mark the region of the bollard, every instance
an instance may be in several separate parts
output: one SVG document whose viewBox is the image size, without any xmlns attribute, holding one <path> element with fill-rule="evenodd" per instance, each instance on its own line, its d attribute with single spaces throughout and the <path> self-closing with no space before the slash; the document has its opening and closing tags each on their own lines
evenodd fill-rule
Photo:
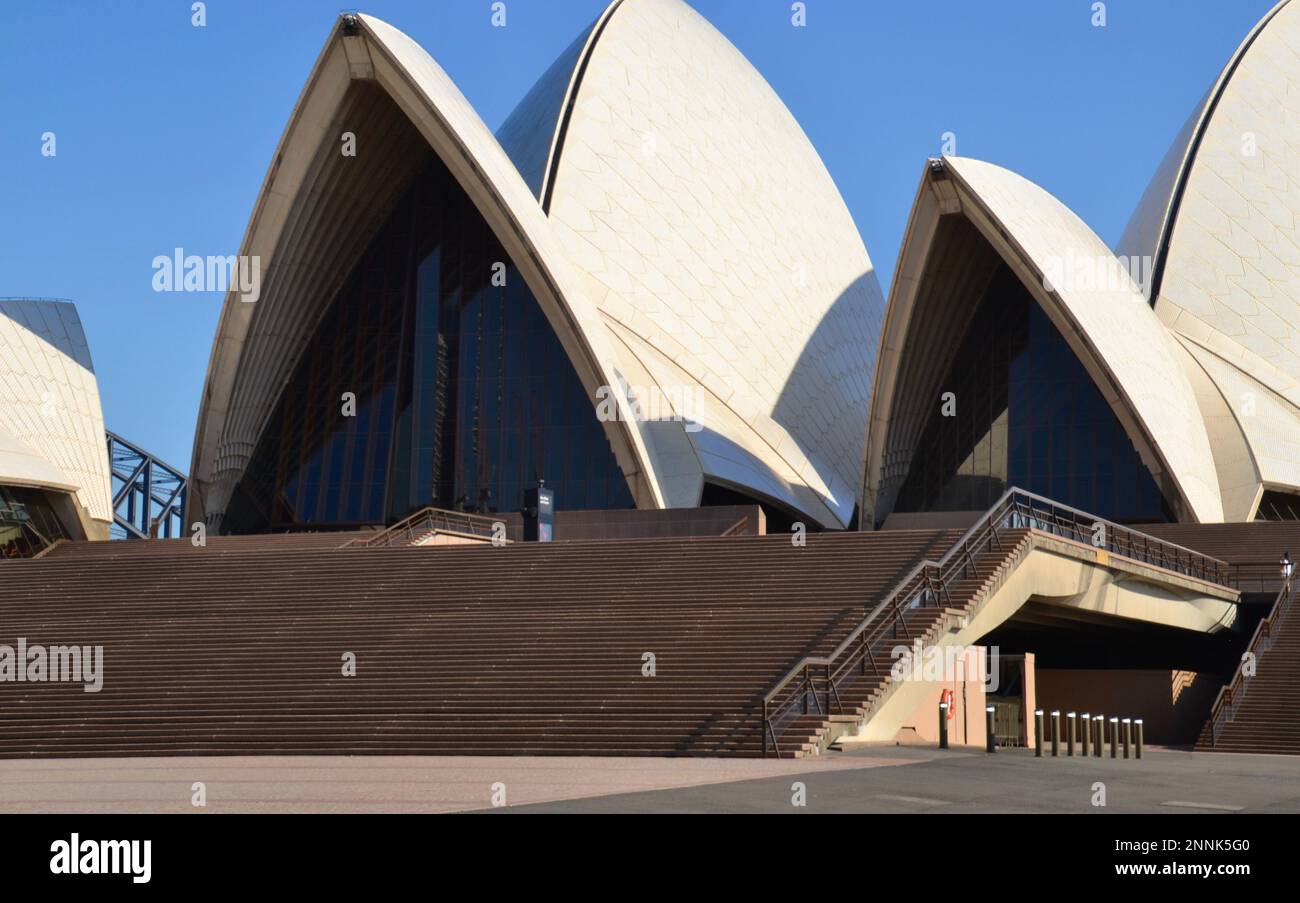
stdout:
<svg viewBox="0 0 1300 903">
<path fill-rule="evenodd" d="M 1059 757 L 1060 728 L 1060 711 L 1053 711 L 1051 714 L 1051 751 L 1052 757 Z"/>
<path fill-rule="evenodd" d="M 1122 730 L 1123 758 L 1127 759 L 1130 758 L 1131 728 L 1131 718 L 1124 718 L 1122 722 Z"/>
<path fill-rule="evenodd" d="M 939 708 L 939 748 L 945 750 L 949 748 L 948 731 L 948 720 L 947 716 L 948 708 L 948 703 L 940 703 Z"/>
<path fill-rule="evenodd" d="M 1110 758 L 1115 759 L 1117 758 L 1119 723 L 1118 717 L 1112 717 L 1109 719 L 1110 735 Z"/>
<path fill-rule="evenodd" d="M 991 706 L 986 706 L 986 751 L 993 754 L 996 750 L 994 723 L 995 708 Z"/>
<path fill-rule="evenodd" d="M 1136 759 L 1143 759 L 1143 754 L 1144 736 L 1143 719 L 1136 719 L 1134 723 L 1135 729 L 1135 755 Z"/>
<path fill-rule="evenodd" d="M 1067 747 L 1067 757 L 1073 757 L 1075 754 L 1075 739 L 1077 720 L 1077 713 L 1073 712 L 1069 712 L 1066 717 Z"/>
<path fill-rule="evenodd" d="M 1081 756 L 1087 758 L 1090 754 L 1090 736 L 1093 728 L 1090 713 L 1083 713 L 1081 717 L 1081 724 L 1082 728 L 1081 737 Z"/>
<path fill-rule="evenodd" d="M 1095 734 L 1094 738 L 1095 756 L 1099 758 L 1104 756 L 1104 735 L 1105 715 L 1098 715 L 1094 720 Z"/>
<path fill-rule="evenodd" d="M 1035 718 L 1035 756 L 1041 758 L 1043 753 L 1044 727 L 1044 710 L 1036 710 L 1034 714 Z"/>
</svg>

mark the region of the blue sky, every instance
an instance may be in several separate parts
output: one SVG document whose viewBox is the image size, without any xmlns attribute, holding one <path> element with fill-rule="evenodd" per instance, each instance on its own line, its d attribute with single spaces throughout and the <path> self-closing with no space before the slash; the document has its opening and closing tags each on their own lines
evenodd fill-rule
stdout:
<svg viewBox="0 0 1300 903">
<path fill-rule="evenodd" d="M 208 0 L 206 28 L 191 27 L 190 0 L 4 0 L 0 48 L 7 76 L 0 82 L 0 295 L 75 299 L 91 343 L 108 426 L 186 470 L 198 404 L 221 300 L 217 294 L 157 294 L 151 290 L 152 259 L 179 246 L 200 255 L 237 253 L 259 187 L 286 119 L 341 5 L 334 0 Z M 1019 172 L 1058 196 L 1113 245 L 1173 137 L 1241 40 L 1275 0 L 1109 0 L 1106 28 L 1091 27 L 1092 0 L 807 0 L 808 27 L 791 28 L 789 0 L 693 0 L 693 4 L 755 64 L 802 123 L 847 201 L 887 290 L 924 159 L 938 152 L 943 132 L 956 133 L 959 154 L 989 160 Z M 404 30 L 431 51 L 494 130 L 550 62 L 601 10 L 607 0 L 507 0 L 508 27 L 492 28 L 489 0 L 374 0 L 362 8 Z M 57 135 L 57 157 L 41 156 L 41 134 Z"/>
</svg>

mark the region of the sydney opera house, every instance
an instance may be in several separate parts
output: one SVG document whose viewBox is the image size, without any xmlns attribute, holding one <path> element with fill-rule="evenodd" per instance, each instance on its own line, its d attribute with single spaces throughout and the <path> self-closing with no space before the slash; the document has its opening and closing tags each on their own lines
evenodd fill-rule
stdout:
<svg viewBox="0 0 1300 903">
<path fill-rule="evenodd" d="M 607 631 L 618 632 L 620 602 L 639 631 L 665 617 L 655 648 L 711 656 L 690 674 L 727 672 L 737 698 L 694 712 L 696 685 L 678 686 L 667 704 L 602 658 L 622 641 L 595 638 L 583 683 L 537 699 L 503 734 L 521 752 L 610 750 L 588 734 L 615 717 L 627 752 L 818 753 L 848 721 L 878 740 L 930 720 L 927 695 L 870 683 L 884 623 L 934 639 L 1040 653 L 1039 699 L 1098 707 L 1143 697 L 1136 682 L 1105 684 L 1090 669 L 1163 674 L 1153 699 L 1196 683 L 1230 687 L 1191 715 L 1211 744 L 1251 713 L 1236 663 L 1256 622 L 1274 623 L 1290 592 L 1277 583 L 1276 560 L 1300 529 L 1300 2 L 1281 1 L 1242 43 L 1175 141 L 1114 250 L 1048 191 L 991 162 L 949 157 L 925 160 L 887 299 L 844 199 L 790 110 L 732 44 L 682 0 L 615 0 L 556 60 L 494 135 L 431 56 L 397 28 L 365 14 L 343 14 L 328 37 L 276 148 L 239 252 L 261 263 L 260 297 L 226 296 L 210 356 L 194 440 L 187 524 L 203 524 L 225 569 L 221 588 L 253 629 L 296 632 L 295 656 L 333 635 L 312 620 L 322 600 L 369 603 L 398 621 L 435 586 L 461 587 L 505 619 L 456 629 L 507 634 L 520 588 L 484 561 L 496 554 L 538 582 L 527 592 L 589 594 Z M 69 540 L 96 538 L 107 513 L 97 396 L 85 340 L 67 309 L 0 307 L 0 490 L 42 500 Z M 469 639 L 489 677 L 463 685 L 460 672 L 415 687 L 396 664 L 386 704 L 427 712 L 397 726 L 339 689 L 303 689 L 277 671 L 232 690 L 189 680 L 167 709 L 172 740 L 140 740 L 152 751 L 359 749 L 279 722 L 241 694 L 299 700 L 322 726 L 348 720 L 347 741 L 387 751 L 475 750 L 473 720 L 502 709 L 487 693 L 497 666 Z M 429 509 L 466 516 L 455 540 L 473 545 L 482 520 L 517 517 L 539 485 L 553 491 L 556 512 L 585 512 L 588 534 L 631 522 L 672 524 L 645 548 L 610 544 L 614 574 L 577 580 L 564 548 L 448 549 L 412 556 L 393 526 Z M 206 610 L 155 651 L 184 675 L 200 674 Z M 66 416 L 39 418 L 43 374 L 54 360 Z M 55 570 L 110 556 L 71 544 L 35 563 Z M 1242 728 L 1240 747 L 1295 751 L 1300 724 L 1278 741 Z M 232 705 L 228 727 L 188 726 L 184 695 L 207 714 Z M 779 537 L 753 537 L 771 525 L 809 528 L 808 558 Z M 172 586 L 202 557 L 162 543 Z M 1029 690 L 1007 742 L 1032 742 Z M 64 740 L 95 755 L 96 734 L 82 721 Z M 696 593 L 709 602 L 707 625 L 673 603 Z M 514 638 L 541 657 L 549 648 L 523 619 Z M 160 562 L 143 553 L 121 565 L 147 575 Z M 318 556 L 276 584 L 292 554 Z M 701 528 L 712 509 L 727 511 L 727 529 Z M 195 569 L 191 597 L 201 602 L 210 573 Z M 1262 676 L 1250 685 L 1260 705 L 1273 693 Z M 448 599 L 447 620 L 473 615 Z M 412 635 L 431 626 L 422 607 Z"/>
<path fill-rule="evenodd" d="M 263 291 L 256 305 L 228 298 L 215 342 L 193 451 L 194 515 L 227 532 L 391 521 L 424 504 L 487 512 L 518 509 L 523 490 L 544 479 L 560 509 L 691 507 L 736 494 L 761 499 L 823 527 L 846 528 L 853 516 L 883 298 L 863 243 L 821 160 L 781 101 L 734 47 L 684 3 L 634 0 L 612 5 L 549 69 L 495 137 L 429 54 L 392 26 L 364 15 L 341 19 L 308 79 L 258 200 L 241 253 L 262 258 Z M 619 415 L 597 418 L 597 393 L 608 394 Z M 340 154 L 342 134 L 355 135 L 357 157 Z M 343 392 L 355 393 L 355 417 L 341 416 Z"/>
<path fill-rule="evenodd" d="M 363 15 L 340 19 L 293 112 L 245 236 L 243 253 L 263 261 L 265 290 L 256 304 L 228 297 L 211 357 L 194 448 L 192 516 L 228 533 L 390 523 L 425 505 L 484 512 L 518 510 L 524 489 L 545 480 L 561 509 L 678 508 L 746 500 L 824 529 L 945 521 L 937 514 L 982 512 L 1012 485 L 1124 522 L 1217 522 L 1300 517 L 1300 334 L 1288 145 L 1291 12 L 1284 3 L 1245 42 L 1168 153 L 1115 253 L 1047 191 L 995 165 L 968 159 L 936 159 L 925 166 L 887 308 L 865 247 L 828 172 L 786 107 L 737 50 L 684 3 L 667 0 L 616 1 L 551 66 L 494 137 L 431 57 L 395 28 Z M 356 157 L 339 152 L 343 134 L 355 136 Z M 597 416 L 598 398 L 609 398 L 618 415 Z"/>
</svg>

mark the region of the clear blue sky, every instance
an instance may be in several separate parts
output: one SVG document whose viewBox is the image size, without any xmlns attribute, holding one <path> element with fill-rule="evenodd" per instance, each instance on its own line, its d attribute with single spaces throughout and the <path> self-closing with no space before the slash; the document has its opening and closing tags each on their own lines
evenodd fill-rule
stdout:
<svg viewBox="0 0 1300 903">
<path fill-rule="evenodd" d="M 193 429 L 221 298 L 213 294 L 155 294 L 151 289 L 151 259 L 178 246 L 200 255 L 237 253 L 255 196 L 288 115 L 341 5 L 337 0 L 209 0 L 207 28 L 190 27 L 190 0 L 3 0 L 0 52 L 6 74 L 0 82 L 0 296 L 62 296 L 76 301 L 90 340 L 109 427 L 188 470 Z M 1113 245 L 1167 146 L 1238 44 L 1274 0 L 1109 0 L 1107 28 L 1090 27 L 1092 0 L 808 0 L 808 28 L 790 27 L 790 0 L 693 0 L 695 6 L 755 64 L 802 123 L 848 203 L 887 290 L 924 158 L 939 151 L 942 132 L 956 132 L 959 153 L 996 162 L 1038 182 L 1070 206 Z M 508 0 L 508 28 L 490 28 L 490 0 L 374 0 L 362 8 L 408 32 L 439 61 L 494 130 L 559 52 L 599 13 L 607 0 Z M 58 157 L 41 157 L 40 135 L 56 132 Z"/>
</svg>

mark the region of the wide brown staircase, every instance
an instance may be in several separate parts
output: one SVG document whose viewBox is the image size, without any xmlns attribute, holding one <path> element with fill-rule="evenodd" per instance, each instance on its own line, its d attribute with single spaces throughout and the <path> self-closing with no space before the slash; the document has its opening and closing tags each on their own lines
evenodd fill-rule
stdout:
<svg viewBox="0 0 1300 903">
<path fill-rule="evenodd" d="M 0 757 L 295 753 L 761 755 L 761 700 L 774 678 L 806 654 L 830 651 L 862 617 L 864 599 L 879 598 L 920 559 L 939 555 L 957 539 L 955 531 L 814 534 L 799 548 L 786 536 L 394 548 L 338 547 L 355 536 L 213 538 L 201 549 L 184 540 L 63 545 L 40 560 L 0 563 L 0 643 L 103 646 L 103 689 L 85 694 L 80 684 L 0 682 Z M 356 676 L 343 676 L 344 653 L 355 654 Z M 655 677 L 642 674 L 652 653 Z"/>
<path fill-rule="evenodd" d="M 971 612 L 1039 536 L 1088 544 L 1095 518 L 1014 490 L 967 532 L 926 530 L 808 535 L 804 546 L 783 535 L 420 547 L 354 543 L 356 534 L 212 538 L 200 549 L 185 540 L 62 544 L 38 560 L 0 562 L 0 643 L 103 646 L 103 688 L 87 694 L 81 684 L 0 681 L 0 757 L 213 754 L 508 754 L 801 756 L 815 753 L 874 713 L 889 696 L 890 649 L 920 639 L 925 643 Z M 1110 524 L 1106 550 L 1195 578 L 1221 581 L 1222 563 Z"/>
</svg>

